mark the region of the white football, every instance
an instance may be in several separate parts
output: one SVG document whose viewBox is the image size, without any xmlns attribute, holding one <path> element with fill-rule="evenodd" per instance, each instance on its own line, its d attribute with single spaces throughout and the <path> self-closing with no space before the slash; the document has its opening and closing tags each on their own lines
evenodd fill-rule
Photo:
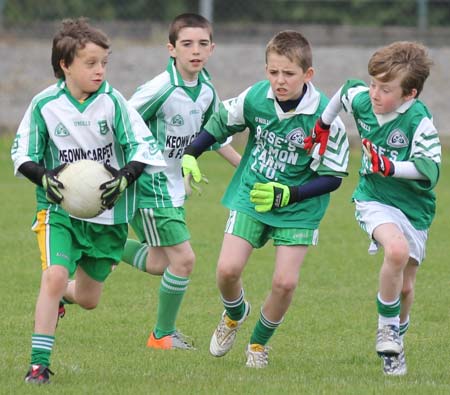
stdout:
<svg viewBox="0 0 450 395">
<path fill-rule="evenodd" d="M 70 214 L 75 217 L 82 218 L 91 218 L 101 214 L 104 210 L 101 204 L 101 196 L 102 192 L 99 188 L 101 184 L 112 179 L 112 175 L 107 171 L 101 163 L 90 160 L 82 160 L 68 164 L 57 176 L 58 180 L 62 182 L 65 188 L 59 189 L 63 196 L 63 201 L 59 204 Z"/>
</svg>

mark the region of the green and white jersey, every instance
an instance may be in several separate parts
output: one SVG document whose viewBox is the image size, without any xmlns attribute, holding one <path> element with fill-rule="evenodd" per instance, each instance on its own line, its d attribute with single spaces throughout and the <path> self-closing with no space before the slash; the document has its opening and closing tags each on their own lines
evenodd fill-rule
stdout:
<svg viewBox="0 0 450 395">
<path fill-rule="evenodd" d="M 243 212 L 270 226 L 292 228 L 316 229 L 324 215 L 330 196 L 326 194 L 312 198 L 264 213 L 256 212 L 249 196 L 254 183 L 278 182 L 289 186 L 302 185 L 321 175 L 346 176 L 349 152 L 349 145 L 343 124 L 338 117 L 332 125 L 327 150 L 321 158 L 315 150 L 311 158 L 304 149 L 304 138 L 309 135 L 328 100 L 323 94 L 316 90 L 312 83 L 308 83 L 306 92 L 294 112 L 284 113 L 277 102 L 269 82 L 265 80 L 257 83 L 243 92 L 236 98 L 223 102 L 220 106 L 219 112 L 213 115 L 205 127 L 219 142 L 223 141 L 229 136 L 249 128 L 249 137 L 243 157 L 222 200 L 223 204 L 230 209 Z"/>
<path fill-rule="evenodd" d="M 414 180 L 401 178 L 387 177 L 370 173 L 370 164 L 366 156 L 362 154 L 362 159 L 359 182 L 353 195 L 354 199 L 364 201 L 377 201 L 400 209 L 408 218 L 416 229 L 421 230 L 428 229 L 435 215 L 435 195 L 433 191 L 439 177 L 441 157 L 441 147 L 437 131 L 433 123 L 431 114 L 423 103 L 416 99 L 406 102 L 393 113 L 378 115 L 373 112 L 369 94 L 369 89 L 364 82 L 357 80 L 348 80 L 341 90 L 341 101 L 346 111 L 352 113 L 360 136 L 373 142 L 379 154 L 387 156 L 391 161 L 411 161 L 428 180 Z"/>
<path fill-rule="evenodd" d="M 11 151 L 15 174 L 20 177 L 18 169 L 24 162 L 33 161 L 51 169 L 63 163 L 69 163 L 84 159 L 89 159 L 108 164 L 117 169 L 132 161 L 137 161 L 147 164 L 145 171 L 160 171 L 165 164 L 162 154 L 158 149 L 156 143 L 139 114 L 130 106 L 119 92 L 114 89 L 105 80 L 98 91 L 81 104 L 69 92 L 64 81 L 60 80 L 34 97 L 21 122 Z M 126 190 L 113 209 L 107 210 L 98 216 L 84 221 L 103 224 L 117 224 L 129 222 L 133 216 L 137 205 L 137 187 L 136 182 Z M 49 208 L 50 204 L 46 199 L 44 189 L 38 185 L 36 190 L 38 211 Z M 59 205 L 53 205 L 55 210 L 63 210 Z"/>
<path fill-rule="evenodd" d="M 139 180 L 139 208 L 181 207 L 185 200 L 185 191 L 181 167 L 181 160 L 185 147 L 189 145 L 198 134 L 205 123 L 218 108 L 219 100 L 206 69 L 199 73 L 198 80 L 191 83 L 184 81 L 176 68 L 172 57 L 165 71 L 137 89 L 129 102 L 140 114 L 149 127 L 160 149 L 163 153 L 167 166 L 162 172 L 151 175 L 142 175 Z M 219 148 L 220 144 L 214 144 L 213 149 Z"/>
</svg>

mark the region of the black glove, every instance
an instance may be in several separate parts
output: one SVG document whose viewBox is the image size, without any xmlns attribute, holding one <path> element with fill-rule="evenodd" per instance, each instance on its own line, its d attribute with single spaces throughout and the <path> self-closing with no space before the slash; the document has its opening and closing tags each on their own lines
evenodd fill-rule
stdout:
<svg viewBox="0 0 450 395">
<path fill-rule="evenodd" d="M 146 165 L 143 163 L 135 161 L 131 161 L 125 166 L 122 169 L 118 170 L 109 165 L 104 162 L 104 167 L 109 171 L 114 178 L 100 185 L 100 189 L 105 191 L 101 194 L 102 204 L 106 209 L 111 209 L 119 199 L 124 190 L 138 178 L 144 169 Z"/>
<path fill-rule="evenodd" d="M 41 180 L 43 188 L 46 192 L 46 196 L 47 200 L 51 202 L 56 204 L 60 204 L 63 199 L 63 195 L 61 193 L 59 189 L 64 189 L 64 185 L 57 178 L 58 173 L 64 169 L 67 165 L 67 163 L 64 163 L 51 170 L 45 169 L 44 173 Z"/>
</svg>

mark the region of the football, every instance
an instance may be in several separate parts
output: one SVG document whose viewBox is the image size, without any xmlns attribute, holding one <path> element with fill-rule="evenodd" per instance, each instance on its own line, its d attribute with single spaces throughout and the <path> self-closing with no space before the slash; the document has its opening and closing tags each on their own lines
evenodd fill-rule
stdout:
<svg viewBox="0 0 450 395">
<path fill-rule="evenodd" d="M 92 218 L 102 213 L 104 209 L 101 204 L 101 196 L 102 192 L 99 188 L 101 184 L 114 178 L 104 167 L 102 163 L 90 160 L 81 160 L 76 162 L 68 164 L 57 176 L 58 180 L 65 186 L 59 191 L 63 194 L 63 199 L 60 205 L 71 215 L 78 218 Z"/>
</svg>

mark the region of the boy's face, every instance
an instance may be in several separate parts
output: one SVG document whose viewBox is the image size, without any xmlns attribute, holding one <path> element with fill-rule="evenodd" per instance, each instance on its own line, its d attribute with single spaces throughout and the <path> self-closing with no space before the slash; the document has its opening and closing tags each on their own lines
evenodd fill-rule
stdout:
<svg viewBox="0 0 450 395">
<path fill-rule="evenodd" d="M 64 72 L 67 86 L 72 95 L 78 100 L 84 100 L 91 94 L 97 91 L 103 82 L 105 77 L 106 66 L 108 59 L 109 50 L 101 47 L 89 41 L 83 49 L 79 49 L 76 54 L 72 63 L 67 67 L 62 60 L 60 65 Z"/>
<path fill-rule="evenodd" d="M 305 73 L 303 70 L 298 64 L 293 62 L 285 56 L 272 52 L 267 55 L 266 74 L 276 98 L 280 101 L 294 100 L 299 98 L 303 91 L 303 86 L 312 79 L 314 72 L 313 68 L 309 68 Z"/>
<path fill-rule="evenodd" d="M 176 59 L 176 67 L 182 77 L 186 81 L 193 81 L 197 79 L 198 73 L 202 70 L 213 51 L 215 44 L 211 42 L 208 29 L 193 27 L 187 27 L 180 30 L 175 45 L 167 44 L 169 50 L 170 56 Z"/>
<path fill-rule="evenodd" d="M 413 89 L 409 95 L 403 95 L 403 91 L 401 86 L 402 76 L 399 76 L 392 80 L 387 82 L 382 81 L 376 77 L 372 77 L 369 88 L 369 93 L 372 105 L 373 111 L 376 114 L 386 114 L 394 111 L 404 103 L 409 100 L 415 97 L 417 93 L 417 89 Z"/>
</svg>

